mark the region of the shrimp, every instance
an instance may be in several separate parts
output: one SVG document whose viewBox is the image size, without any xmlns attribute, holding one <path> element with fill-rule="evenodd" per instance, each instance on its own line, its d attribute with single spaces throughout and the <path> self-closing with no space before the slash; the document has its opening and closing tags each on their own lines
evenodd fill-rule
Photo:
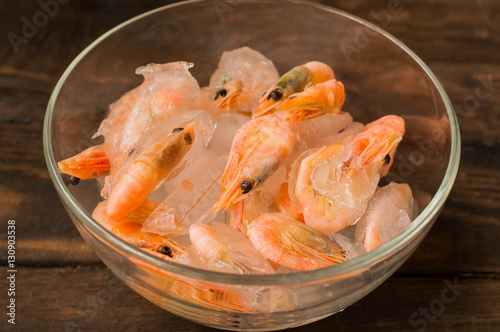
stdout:
<svg viewBox="0 0 500 332">
<path fill-rule="evenodd" d="M 194 121 L 183 128 L 177 128 L 166 138 L 153 144 L 138 156 L 130 166 L 126 172 L 120 179 L 111 193 L 107 207 L 107 214 L 110 219 L 122 219 L 129 215 L 132 211 L 141 205 L 147 198 L 183 158 L 190 148 L 195 138 Z"/>
<path fill-rule="evenodd" d="M 335 79 L 334 71 L 327 65 L 321 62 L 313 61 L 300 66 L 295 67 L 281 77 L 264 95 L 259 102 L 258 110 L 254 114 L 254 118 L 274 113 L 276 111 L 276 107 L 295 93 L 303 91 L 307 87 Z"/>
<path fill-rule="evenodd" d="M 247 274 L 257 273 L 262 274 L 274 274 L 275 272 L 270 264 L 260 253 L 256 251 L 252 244 L 246 237 L 229 226 L 221 223 L 214 222 L 212 227 L 202 223 L 196 223 L 191 226 L 189 231 L 190 239 L 203 261 L 196 265 L 201 267 L 223 272 Z M 196 257 L 192 260 L 196 261 Z"/>
<path fill-rule="evenodd" d="M 95 178 L 108 173 L 110 170 L 110 162 L 105 152 L 104 144 L 100 144 L 87 149 L 77 155 L 59 162 L 58 163 L 58 168 L 59 172 L 67 174 L 83 180 Z"/>
<path fill-rule="evenodd" d="M 292 95 L 285 101 L 277 107 L 277 110 L 286 111 L 284 119 L 288 121 L 300 121 L 317 117 L 328 113 L 339 114 L 345 100 L 345 91 L 344 86 L 341 82 L 334 80 L 329 80 L 329 81 L 308 87 L 302 92 L 296 93 Z"/>
<path fill-rule="evenodd" d="M 148 199 L 128 216 L 120 220 L 109 219 L 106 211 L 109 201 L 107 200 L 99 203 L 92 214 L 92 217 L 104 227 L 123 240 L 146 251 L 162 258 L 169 259 L 167 258 L 176 259 L 180 256 L 187 253 L 188 249 L 180 245 L 168 236 L 162 236 L 157 234 L 144 232 L 141 231 L 142 224 L 158 205 L 158 203 Z"/>
<path fill-rule="evenodd" d="M 319 233 L 306 225 L 283 213 L 269 213 L 261 216 L 251 223 L 248 228 L 248 235 L 255 248 L 269 260 L 273 262 L 284 266 L 303 271 L 326 267 L 338 263 L 345 261 L 345 257 L 341 251 Z"/>
<path fill-rule="evenodd" d="M 275 82 L 279 79 L 279 75 L 271 60 L 267 59 L 264 55 L 248 47 L 244 47 L 227 52 L 224 52 L 219 63 L 218 68 L 211 77 L 210 82 L 210 96 L 213 103 L 217 108 L 225 112 L 237 112 L 247 115 L 251 115 L 253 111 L 257 109 L 259 100 L 264 92 Z"/>
<path fill-rule="evenodd" d="M 236 132 L 226 166 L 221 178 L 221 193 L 218 200 L 212 210 L 217 211 L 223 208 L 228 210 L 238 201 L 244 198 L 252 192 L 268 179 L 279 167 L 282 162 L 289 156 L 293 149 L 295 137 L 288 123 L 282 119 L 272 115 L 251 120 L 244 125 Z"/>
<path fill-rule="evenodd" d="M 390 115 L 381 118 L 367 125 L 364 131 L 354 137 L 351 143 L 345 142 L 335 143 L 319 150 L 307 157 L 301 162 L 295 185 L 295 195 L 302 207 L 305 223 L 322 234 L 334 233 L 356 222 L 363 215 L 368 201 L 374 193 L 380 178 L 386 175 L 392 163 L 396 149 L 404 134 L 404 120 L 398 116 Z"/>
<path fill-rule="evenodd" d="M 194 65 L 186 62 L 175 62 L 164 64 L 151 64 L 137 69 L 136 73 L 144 76 L 144 82 L 139 86 L 123 95 L 119 100 L 110 106 L 110 112 L 108 116 L 101 124 L 97 132 L 93 137 L 105 136 L 105 149 L 111 165 L 111 176 L 115 175 L 121 168 L 129 156 L 136 148 L 140 139 L 159 123 L 192 108 L 199 94 L 199 87 L 197 81 L 188 71 Z"/>
<path fill-rule="evenodd" d="M 392 182 L 388 185 L 377 190 L 369 202 L 365 213 L 356 226 L 355 238 L 357 243 L 363 243 L 367 252 L 376 248 L 388 241 L 401 232 L 404 228 L 410 224 L 413 218 L 413 198 L 411 188 L 406 184 L 400 184 Z"/>
</svg>

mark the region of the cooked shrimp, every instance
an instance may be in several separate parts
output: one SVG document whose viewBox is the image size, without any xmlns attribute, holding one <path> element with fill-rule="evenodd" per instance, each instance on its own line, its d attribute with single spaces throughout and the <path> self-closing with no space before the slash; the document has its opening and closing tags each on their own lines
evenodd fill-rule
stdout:
<svg viewBox="0 0 500 332">
<path fill-rule="evenodd" d="M 191 109 L 199 93 L 199 87 L 197 81 L 188 71 L 194 65 L 186 62 L 173 62 L 165 64 L 152 64 L 137 68 L 136 73 L 144 76 L 144 82 L 139 86 L 123 95 L 119 100 L 110 106 L 110 112 L 108 116 L 101 124 L 98 131 L 94 136 L 105 136 L 105 149 L 111 164 L 111 177 L 119 171 L 129 155 L 135 150 L 140 139 L 159 123 L 172 117 Z"/>
<path fill-rule="evenodd" d="M 237 202 L 231 210 L 230 217 L 230 225 L 235 229 L 242 233 L 246 236 L 247 232 L 248 225 L 260 215 L 277 211 L 273 203 L 269 204 L 266 199 L 261 197 L 262 193 L 260 191 L 256 191 L 249 195 L 244 199 Z"/>
<path fill-rule="evenodd" d="M 392 163 L 396 149 L 404 134 L 404 119 L 393 115 L 388 115 L 367 125 L 364 131 L 353 138 L 351 143 L 346 142 L 336 143 L 321 149 L 310 155 L 301 162 L 295 185 L 295 196 L 301 204 L 306 224 L 323 234 L 336 232 L 348 226 L 357 222 L 364 212 L 368 201 L 372 196 L 381 177 L 386 175 Z"/>
<path fill-rule="evenodd" d="M 108 173 L 110 169 L 110 163 L 105 151 L 104 144 L 100 144 L 87 149 L 77 155 L 59 162 L 58 163 L 58 171 L 81 179 L 92 179 Z"/>
<path fill-rule="evenodd" d="M 282 119 L 272 115 L 250 120 L 238 130 L 234 138 L 226 167 L 221 179 L 221 194 L 213 209 L 215 211 L 222 209 L 228 210 L 238 201 L 242 199 L 257 188 L 275 172 L 292 151 L 295 138 L 288 123 Z"/>
<path fill-rule="evenodd" d="M 295 67 L 281 77 L 264 95 L 259 102 L 259 108 L 254 114 L 254 118 L 274 113 L 277 106 L 283 102 L 295 93 L 303 91 L 307 87 L 335 79 L 334 71 L 327 65 L 321 62 L 313 61 L 300 66 Z"/>
<path fill-rule="evenodd" d="M 334 80 L 329 80 L 329 81 L 308 87 L 303 92 L 299 92 L 292 95 L 285 101 L 277 107 L 277 110 L 286 111 L 284 119 L 288 121 L 302 121 L 306 119 L 314 118 L 328 113 L 339 114 L 345 100 L 345 93 L 344 86 L 341 82 Z"/>
<path fill-rule="evenodd" d="M 295 269 L 305 271 L 329 266 L 345 261 L 344 256 L 341 251 L 320 234 L 306 225 L 283 213 L 273 213 L 260 216 L 249 225 L 248 232 L 249 238 L 257 250 L 269 260 L 278 264 Z"/>
<path fill-rule="evenodd" d="M 413 218 L 413 198 L 411 188 L 406 184 L 393 183 L 377 190 L 369 202 L 365 213 L 356 226 L 355 238 L 357 243 L 363 243 L 367 252 L 376 248 L 388 241 L 401 232 L 404 228 L 410 224 Z"/>
<path fill-rule="evenodd" d="M 273 274 L 274 270 L 267 260 L 253 247 L 251 242 L 242 234 L 238 232 L 228 225 L 214 222 L 213 227 L 200 223 L 192 224 L 189 231 L 190 238 L 199 255 L 203 258 L 203 262 L 198 262 L 197 266 L 204 268 L 223 272 L 247 274 L 257 273 L 262 274 Z M 197 259 L 195 258 L 191 260 L 196 263 Z M 189 256 L 193 257 L 192 252 Z"/>
<path fill-rule="evenodd" d="M 120 220 L 115 220 L 108 218 L 106 210 L 109 201 L 107 200 L 99 203 L 91 216 L 103 226 L 121 239 L 162 258 L 169 257 L 175 259 L 180 255 L 187 253 L 188 249 L 180 245 L 168 236 L 162 236 L 157 234 L 144 232 L 141 231 L 142 224 L 158 205 L 157 202 L 147 199 L 143 204 L 136 209 L 128 216 Z"/>
<path fill-rule="evenodd" d="M 122 219 L 129 215 L 133 210 L 140 206 L 181 160 L 189 150 L 195 138 L 194 121 L 183 128 L 176 128 L 167 138 L 155 143 L 144 151 L 137 157 L 117 184 L 110 195 L 107 207 L 107 214 L 110 219 Z"/>
<path fill-rule="evenodd" d="M 236 112 L 249 115 L 258 107 L 259 100 L 264 92 L 275 82 L 279 79 L 279 75 L 271 60 L 267 59 L 264 55 L 248 47 L 244 47 L 227 52 L 224 52 L 219 63 L 218 68 L 211 77 L 210 82 L 210 95 L 214 105 L 221 110 L 227 112 Z"/>
</svg>

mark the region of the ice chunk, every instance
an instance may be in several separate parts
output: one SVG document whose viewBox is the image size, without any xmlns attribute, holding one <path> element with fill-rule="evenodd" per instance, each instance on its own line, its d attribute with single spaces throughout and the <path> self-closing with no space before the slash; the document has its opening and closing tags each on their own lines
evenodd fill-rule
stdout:
<svg viewBox="0 0 500 332">
<path fill-rule="evenodd" d="M 356 243 L 347 237 L 338 233 L 330 233 L 326 235 L 327 239 L 334 244 L 337 248 L 341 250 L 347 260 L 357 257 L 365 252 L 363 245 Z"/>
<path fill-rule="evenodd" d="M 230 273 L 251 274 L 274 274 L 275 272 L 268 261 L 255 249 L 250 241 L 244 235 L 225 224 L 214 222 L 213 227 L 203 224 L 193 224 L 190 229 L 190 237 L 195 249 L 190 251 L 188 258 L 192 263 L 193 266 L 204 269 Z"/>
<path fill-rule="evenodd" d="M 259 101 L 270 86 L 274 84 L 279 79 L 279 75 L 271 60 L 267 59 L 264 55 L 248 47 L 244 47 L 223 53 L 217 69 L 212 76 L 210 80 L 210 99 L 214 101 L 221 110 L 244 113 L 249 115 L 257 109 Z"/>
<path fill-rule="evenodd" d="M 386 186 L 377 190 L 377 191 L 369 202 L 366 212 L 357 224 L 355 238 L 356 243 L 362 243 L 367 252 L 372 250 L 391 239 L 401 232 L 404 228 L 410 224 L 413 218 L 413 199 L 410 187 L 406 184 L 399 184 L 393 182 Z"/>
<path fill-rule="evenodd" d="M 305 143 L 307 148 L 311 149 L 311 143 L 337 133 L 352 124 L 353 122 L 352 116 L 348 113 L 341 113 L 337 115 L 329 113 L 318 117 L 298 122 L 296 130 L 298 140 Z"/>
<path fill-rule="evenodd" d="M 364 130 L 364 125 L 358 122 L 354 122 L 343 130 L 341 132 L 335 133 L 314 141 L 308 146 L 311 148 L 320 148 L 326 146 L 343 141 L 349 136 L 354 136 L 360 133 Z"/>
<path fill-rule="evenodd" d="M 170 193 L 177 189 L 185 179 L 189 179 L 190 174 L 191 174 L 204 165 L 208 165 L 214 160 L 229 153 L 233 138 L 237 130 L 247 121 L 248 117 L 237 114 L 223 114 L 213 119 L 214 130 L 209 143 L 198 149 L 196 153 L 187 153 L 185 160 L 189 163 L 184 167 L 175 169 L 179 172 L 173 175 L 165 184 L 166 189 Z"/>
<path fill-rule="evenodd" d="M 197 99 L 196 99 L 194 104 L 193 109 L 197 109 L 206 111 L 210 113 L 213 117 L 216 117 L 222 114 L 222 111 L 215 106 L 213 105 L 212 100 L 210 97 L 210 91 L 209 87 L 204 87 L 200 89 L 200 92 Z"/>
<path fill-rule="evenodd" d="M 218 180 L 224 169 L 227 159 L 227 155 L 217 157 L 215 154 L 213 159 L 207 158 L 208 162 L 202 165 L 192 173 L 182 177 L 181 184 L 174 190 L 169 195 L 158 207 L 145 222 L 142 229 L 143 231 L 157 233 L 163 235 L 178 235 L 187 234 L 190 226 L 196 222 L 207 223 L 214 219 L 217 213 L 211 210 L 219 195 L 220 187 Z"/>
</svg>

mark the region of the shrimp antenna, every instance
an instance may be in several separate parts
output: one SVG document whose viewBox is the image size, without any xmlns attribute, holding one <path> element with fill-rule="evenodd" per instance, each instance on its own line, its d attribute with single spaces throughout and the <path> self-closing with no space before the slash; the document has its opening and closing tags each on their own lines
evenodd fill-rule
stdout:
<svg viewBox="0 0 500 332">
<path fill-rule="evenodd" d="M 195 207 L 201 200 L 211 188 L 221 177 L 223 173 L 222 171 L 217 177 L 203 193 L 201 196 L 195 203 L 187 212 L 183 217 L 180 222 L 181 224 L 188 215 Z"/>
</svg>

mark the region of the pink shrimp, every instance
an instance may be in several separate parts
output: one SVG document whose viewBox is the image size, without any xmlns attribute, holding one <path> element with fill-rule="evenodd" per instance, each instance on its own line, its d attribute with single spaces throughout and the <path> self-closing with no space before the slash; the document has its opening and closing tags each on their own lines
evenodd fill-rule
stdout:
<svg viewBox="0 0 500 332">
<path fill-rule="evenodd" d="M 275 204 L 279 211 L 288 215 L 301 222 L 304 222 L 304 217 L 302 213 L 298 212 L 297 208 L 293 204 L 291 199 L 289 195 L 288 183 L 284 182 L 280 187 L 279 193 L 275 200 Z"/>
<path fill-rule="evenodd" d="M 286 111 L 285 120 L 290 121 L 300 121 L 317 117 L 328 113 L 339 114 L 345 100 L 345 91 L 344 86 L 341 82 L 334 80 L 329 80 L 329 81 L 308 87 L 303 92 L 299 92 L 292 95 L 285 101 L 276 108 L 279 110 Z"/>
<path fill-rule="evenodd" d="M 226 167 L 221 179 L 221 194 L 213 209 L 215 211 L 222 209 L 229 210 L 235 203 L 244 198 L 257 188 L 275 172 L 292 151 L 295 138 L 289 125 L 286 121 L 273 115 L 270 115 L 249 121 L 238 130 L 234 138 Z"/>
<path fill-rule="evenodd" d="M 167 138 L 155 143 L 139 155 L 130 166 L 127 171 L 116 185 L 109 198 L 109 202 L 107 206 L 107 214 L 110 219 L 122 219 L 129 215 L 133 210 L 140 206 L 181 160 L 189 150 L 195 138 L 194 121 L 183 128 L 176 128 Z"/>
<path fill-rule="evenodd" d="M 252 222 L 248 228 L 248 235 L 255 248 L 269 260 L 273 262 L 284 266 L 303 271 L 326 267 L 346 260 L 341 251 L 319 233 L 306 225 L 283 213 L 269 213 L 261 216 Z"/>
<path fill-rule="evenodd" d="M 140 206 L 131 212 L 131 214 L 124 218 L 119 220 L 109 219 L 106 211 L 109 201 L 107 200 L 99 203 L 93 212 L 92 217 L 103 226 L 117 236 L 133 245 L 162 258 L 166 259 L 170 258 L 175 259 L 179 256 L 187 253 L 188 249 L 180 245 L 168 236 L 162 236 L 157 234 L 144 232 L 141 231 L 142 225 L 147 218 L 154 210 L 158 206 L 157 202 L 148 199 Z"/>
<path fill-rule="evenodd" d="M 83 180 L 95 178 L 108 173 L 110 169 L 110 163 L 105 151 L 104 144 L 100 144 L 87 149 L 77 155 L 59 162 L 58 163 L 58 168 L 59 172 L 73 176 Z"/>
<path fill-rule="evenodd" d="M 372 196 L 381 177 L 386 175 L 392 163 L 396 149 L 404 134 L 404 120 L 397 116 L 389 115 L 367 125 L 362 133 L 355 136 L 350 144 L 345 142 L 332 144 L 317 151 L 303 160 L 298 173 L 295 188 L 295 195 L 302 207 L 305 223 L 323 234 L 336 232 L 348 226 L 357 222 L 364 212 L 368 201 Z"/>
<path fill-rule="evenodd" d="M 189 234 L 191 241 L 202 259 L 198 266 L 209 269 L 223 272 L 249 274 L 257 273 L 262 274 L 275 274 L 274 270 L 267 260 L 258 252 L 255 249 L 252 244 L 246 237 L 229 226 L 221 223 L 213 223 L 213 227 L 200 223 L 196 223 L 190 226 Z M 194 257 L 191 252 L 190 257 Z M 192 259 L 193 262 L 198 259 Z"/>
<path fill-rule="evenodd" d="M 254 114 L 254 118 L 260 117 L 266 115 L 272 114 L 276 111 L 276 107 L 282 103 L 295 93 L 303 91 L 307 87 L 335 79 L 334 71 L 327 65 L 321 62 L 313 61 L 300 66 L 295 67 L 285 74 L 264 94 L 259 103 L 259 108 Z"/>
</svg>

